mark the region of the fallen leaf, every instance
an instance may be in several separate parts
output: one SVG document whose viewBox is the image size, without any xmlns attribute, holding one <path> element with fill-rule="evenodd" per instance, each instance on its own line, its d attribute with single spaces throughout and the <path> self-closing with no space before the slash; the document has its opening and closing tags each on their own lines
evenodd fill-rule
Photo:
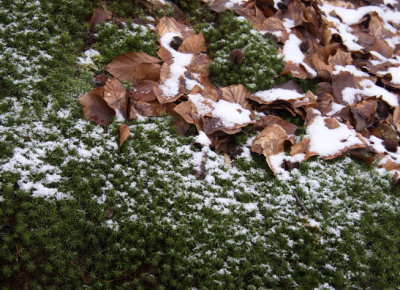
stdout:
<svg viewBox="0 0 400 290">
<path fill-rule="evenodd" d="M 131 105 L 134 106 L 136 110 L 140 115 L 150 117 L 154 117 L 163 115 L 166 111 L 166 106 L 163 104 L 158 103 L 160 102 L 146 102 L 138 101 Z"/>
<path fill-rule="evenodd" d="M 333 118 L 326 118 L 324 119 L 325 125 L 325 126 L 329 128 L 330 129 L 335 129 L 339 127 L 340 127 L 340 126 L 338 122 L 338 121 Z"/>
<path fill-rule="evenodd" d="M 108 126 L 110 122 L 115 115 L 115 111 L 111 108 L 108 105 L 101 95 L 96 94 L 98 93 L 93 93 L 94 89 L 90 92 L 80 97 L 78 100 L 83 108 L 83 114 L 87 119 L 96 123 L 103 126 Z"/>
<path fill-rule="evenodd" d="M 180 23 L 173 18 L 171 17 L 164 17 L 159 20 L 159 21 L 156 27 L 156 32 L 159 39 L 168 33 L 178 33 L 184 39 L 188 37 L 192 36 L 196 33 L 190 28 L 181 23 Z"/>
<path fill-rule="evenodd" d="M 252 144 L 251 149 L 254 152 L 261 154 L 263 154 L 266 158 L 267 163 L 272 171 L 275 173 L 276 168 L 270 158 L 272 156 L 284 152 L 284 147 L 285 143 L 288 139 L 286 132 L 281 126 L 274 124 L 268 127 L 267 127 L 257 135 Z"/>
<path fill-rule="evenodd" d="M 277 116 L 270 115 L 272 116 L 264 116 L 259 119 L 253 126 L 256 130 L 261 130 L 274 124 L 278 125 L 281 127 L 286 131 L 287 135 L 295 135 L 296 131 L 298 128 L 297 126 Z"/>
<path fill-rule="evenodd" d="M 126 142 L 130 135 L 130 131 L 129 126 L 125 124 L 122 124 L 118 126 L 119 136 L 119 147 L 121 148 L 124 143 Z"/>
<path fill-rule="evenodd" d="M 186 101 L 179 104 L 174 108 L 174 111 L 180 115 L 186 122 L 190 124 L 194 124 L 195 122 L 192 115 L 192 104 L 190 101 Z"/>
<path fill-rule="evenodd" d="M 124 80 L 130 82 L 135 85 L 142 80 L 149 80 L 158 81 L 160 74 L 160 68 L 159 59 L 142 52 L 129 52 L 120 55 L 111 61 L 104 69 L 120 80 Z"/>
<path fill-rule="evenodd" d="M 112 79 L 108 79 L 104 87 L 104 93 L 103 97 L 109 106 L 110 107 L 117 111 L 121 111 L 125 116 L 126 111 L 127 101 L 126 94 L 126 90 L 122 83 L 117 79 L 113 78 Z"/>
<path fill-rule="evenodd" d="M 393 116 L 393 124 L 396 126 L 397 130 L 400 130 L 400 106 L 398 106 L 394 109 Z"/>
<path fill-rule="evenodd" d="M 89 22 L 89 26 L 92 28 L 105 21 L 113 19 L 112 18 L 112 12 L 108 11 L 106 5 L 106 1 L 102 1 L 98 3 L 98 6 L 100 7 L 93 9 L 93 10 L 91 18 Z"/>
<path fill-rule="evenodd" d="M 350 109 L 353 116 L 355 122 L 355 126 L 356 130 L 360 132 L 364 129 L 369 127 L 373 124 L 375 120 L 374 116 L 376 112 L 377 108 L 377 101 L 374 97 L 370 99 L 361 101 L 353 106 Z"/>
<path fill-rule="evenodd" d="M 260 154 L 264 154 L 266 157 L 277 154 L 284 151 L 284 143 L 287 138 L 286 131 L 280 126 L 276 124 L 267 127 L 257 135 L 252 144 L 251 149 L 252 151 Z"/>
<path fill-rule="evenodd" d="M 148 80 L 144 80 L 140 82 L 131 90 L 130 95 L 130 97 L 136 101 L 148 102 L 152 102 L 156 100 L 157 99 L 154 93 L 153 88 L 153 87 L 158 84 L 154 81 Z"/>
<path fill-rule="evenodd" d="M 250 94 L 247 90 L 243 85 L 239 84 L 240 85 L 233 85 L 226 87 L 221 88 L 222 94 L 222 99 L 227 101 L 229 102 L 236 103 L 240 105 L 244 108 L 247 109 L 251 109 L 251 106 L 247 100 L 250 96 Z"/>
<path fill-rule="evenodd" d="M 176 105 L 172 103 L 170 103 L 166 105 L 167 109 L 167 112 L 171 117 L 172 115 L 174 126 L 178 134 L 182 136 L 185 136 L 186 133 L 190 127 L 190 124 L 187 122 L 185 120 L 182 116 L 175 111 Z"/>
<path fill-rule="evenodd" d="M 183 53 L 198 54 L 206 51 L 205 40 L 204 36 L 201 32 L 200 34 L 194 35 L 187 38 L 183 40 L 182 44 L 179 47 L 179 52 Z"/>
</svg>

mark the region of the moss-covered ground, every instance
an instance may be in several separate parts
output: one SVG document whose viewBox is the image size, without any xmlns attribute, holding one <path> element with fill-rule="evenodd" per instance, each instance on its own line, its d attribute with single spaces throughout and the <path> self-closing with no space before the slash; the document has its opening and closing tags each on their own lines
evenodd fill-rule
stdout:
<svg viewBox="0 0 400 290">
<path fill-rule="evenodd" d="M 128 122 L 133 135 L 120 151 L 117 145 L 117 120 L 106 130 L 84 119 L 77 98 L 92 87 L 91 80 L 101 63 L 127 49 L 142 49 L 151 53 L 154 48 L 154 37 L 142 35 L 142 43 L 126 40 L 144 32 L 138 27 L 117 32 L 128 37 L 104 33 L 103 41 L 99 41 L 96 48 L 100 53 L 97 64 L 81 65 L 78 60 L 87 48 L 87 24 L 94 2 L 80 0 L 3 0 L 0 9 L 0 180 L 0 289 L 102 289 L 115 288 L 138 289 L 252 289 L 261 288 L 334 289 L 392 289 L 400 287 L 400 190 L 391 186 L 390 178 L 347 157 L 330 162 L 315 159 L 301 165 L 282 180 L 274 177 L 261 156 L 244 154 L 228 167 L 221 156 L 211 152 L 205 166 L 205 179 L 197 179 L 196 174 L 203 152 L 193 144 L 193 137 L 179 137 L 174 131 L 169 117 L 147 118 Z M 122 10 L 127 1 L 110 1 L 110 9 Z"/>
</svg>

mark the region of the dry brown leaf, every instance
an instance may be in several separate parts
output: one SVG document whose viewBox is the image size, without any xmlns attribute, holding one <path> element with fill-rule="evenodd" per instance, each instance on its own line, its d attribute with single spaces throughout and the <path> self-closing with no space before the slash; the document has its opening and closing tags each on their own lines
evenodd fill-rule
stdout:
<svg viewBox="0 0 400 290">
<path fill-rule="evenodd" d="M 155 102 L 148 103 L 148 102 L 137 101 L 136 103 L 132 104 L 140 115 L 150 117 L 154 117 L 163 115 L 166 111 L 166 105 Z"/>
<path fill-rule="evenodd" d="M 317 72 L 319 78 L 326 80 L 330 80 L 332 73 L 332 67 L 331 65 L 326 63 L 320 53 L 312 53 L 307 58 L 312 66 Z"/>
<path fill-rule="evenodd" d="M 236 103 L 240 105 L 244 108 L 247 109 L 251 109 L 251 105 L 249 104 L 247 100 L 250 96 L 250 94 L 247 90 L 243 85 L 239 84 L 240 85 L 233 85 L 226 87 L 221 88 L 222 94 L 222 99 L 227 101 L 229 102 Z"/>
<path fill-rule="evenodd" d="M 388 151 L 395 152 L 397 151 L 398 143 L 398 139 L 396 131 L 391 125 L 385 122 L 381 122 L 376 128 L 371 129 L 372 134 L 379 138 L 384 140 L 382 144 L 383 144 Z"/>
<path fill-rule="evenodd" d="M 386 163 L 380 164 L 380 167 L 384 168 L 389 171 L 394 170 L 400 170 L 400 164 L 398 163 L 393 162 L 392 160 L 387 160 L 389 161 L 384 162 Z"/>
<path fill-rule="evenodd" d="M 103 97 L 109 106 L 110 107 L 117 111 L 118 110 L 125 114 L 126 110 L 127 102 L 126 94 L 126 90 L 122 83 L 117 79 L 113 78 L 112 79 L 108 79 L 104 87 L 104 93 Z"/>
<path fill-rule="evenodd" d="M 202 119 L 203 123 L 203 131 L 208 135 L 210 135 L 216 132 L 220 131 L 225 133 L 231 135 L 235 134 L 241 131 L 241 128 L 246 126 L 249 124 L 243 124 L 239 125 L 237 124 L 232 127 L 226 128 L 223 124 L 219 118 L 205 116 L 204 115 Z"/>
<path fill-rule="evenodd" d="M 274 1 L 272 0 L 256 0 L 255 2 L 257 7 L 262 11 L 265 17 L 270 17 L 274 15 L 275 15 L 276 10 L 274 6 Z"/>
<path fill-rule="evenodd" d="M 272 125 L 275 124 L 280 126 L 286 131 L 287 135 L 295 135 L 296 131 L 298 128 L 297 126 L 285 120 L 280 117 L 270 115 L 272 116 L 265 116 L 261 117 L 253 127 L 258 130 L 263 130 L 263 129 Z"/>
<path fill-rule="evenodd" d="M 366 128 L 370 127 L 375 121 L 374 115 L 375 115 L 377 108 L 377 101 L 374 97 L 370 99 L 361 101 L 350 108 L 352 114 L 355 122 L 355 127 L 356 131 L 361 131 Z"/>
<path fill-rule="evenodd" d="M 180 46 L 178 51 L 182 53 L 198 54 L 206 51 L 205 39 L 203 34 L 201 32 L 200 34 L 194 35 L 189 37 L 185 39 L 184 40 Z"/>
<path fill-rule="evenodd" d="M 276 17 L 270 17 L 266 19 L 257 27 L 255 24 L 255 28 L 259 30 L 264 32 L 265 30 L 267 33 L 271 33 L 274 37 L 275 36 L 278 42 L 283 43 L 288 39 L 288 33 L 284 25 L 283 24 L 282 20 Z"/>
<path fill-rule="evenodd" d="M 174 126 L 178 134 L 182 136 L 185 136 L 186 133 L 190 127 L 190 124 L 186 122 L 184 118 L 179 114 L 175 111 L 176 105 L 172 103 L 170 103 L 166 105 L 167 109 L 167 112 L 171 117 L 172 115 Z"/>
<path fill-rule="evenodd" d="M 126 142 L 130 135 L 130 130 L 129 126 L 125 124 L 122 124 L 118 126 L 119 136 L 119 147 L 121 148 L 124 143 Z"/>
<path fill-rule="evenodd" d="M 324 119 L 325 125 L 326 127 L 330 129 L 335 129 L 339 127 L 340 127 L 340 126 L 337 120 L 333 118 L 326 118 Z"/>
<path fill-rule="evenodd" d="M 285 19 L 288 18 L 294 21 L 294 27 L 296 27 L 302 24 L 303 24 L 303 19 L 302 21 L 301 13 L 304 8 L 304 4 L 299 0 L 293 0 L 289 2 L 288 7 L 287 9 L 283 10 L 277 12 L 275 16 L 281 19 Z"/>
<path fill-rule="evenodd" d="M 171 17 L 164 17 L 159 20 L 159 21 L 156 28 L 156 32 L 159 39 L 167 33 L 176 33 L 181 35 L 183 39 L 195 35 L 194 31 L 190 28 L 181 23 L 180 23 L 173 18 Z"/>
<path fill-rule="evenodd" d="M 130 93 L 130 97 L 135 100 L 137 101 L 148 102 L 152 102 L 156 100 L 157 99 L 154 93 L 153 88 L 158 83 L 150 80 L 143 80 L 134 87 Z"/>
<path fill-rule="evenodd" d="M 96 93 L 92 92 L 96 90 L 92 90 L 91 92 L 80 97 L 78 100 L 83 108 L 83 114 L 87 119 L 96 123 L 103 126 L 108 126 L 111 120 L 115 115 L 115 111 L 111 108 L 108 105 L 102 97 Z"/>
<path fill-rule="evenodd" d="M 271 163 L 270 157 L 273 155 L 284 152 L 284 147 L 285 143 L 288 139 L 286 132 L 280 125 L 273 124 L 262 131 L 257 135 L 252 144 L 251 149 L 254 152 L 261 154 L 263 154 L 266 158 L 267 163 L 272 171 L 275 173 L 276 168 L 275 168 L 273 163 Z"/>
<path fill-rule="evenodd" d="M 400 106 L 398 106 L 394 109 L 393 116 L 393 124 L 396 126 L 397 130 L 400 130 Z"/>
<path fill-rule="evenodd" d="M 291 150 L 290 155 L 295 156 L 293 155 L 302 154 L 306 154 L 306 157 L 309 150 L 310 139 L 311 138 L 307 137 L 305 138 L 304 138 L 299 142 L 295 144 L 291 147 Z M 307 156 L 306 160 L 308 158 Z"/>
<path fill-rule="evenodd" d="M 328 62 L 332 65 L 333 69 L 335 65 L 345 66 L 353 63 L 353 60 L 350 52 L 346 52 L 340 49 L 338 49 L 334 55 L 330 56 L 329 57 Z"/>
<path fill-rule="evenodd" d="M 341 72 L 338 74 L 333 76 L 332 81 L 332 92 L 336 103 L 343 104 L 341 105 L 345 105 L 348 104 L 344 101 L 343 96 L 343 90 L 346 88 L 355 88 L 359 89 L 361 87 L 359 87 L 357 79 L 351 73 L 347 72 Z"/>
<path fill-rule="evenodd" d="M 281 73 L 280 74 L 281 76 L 290 74 L 294 77 L 303 79 L 308 78 L 312 78 L 312 77 L 307 71 L 304 67 L 304 66 L 300 64 L 296 64 L 290 61 L 286 62 L 284 67 Z"/>
<path fill-rule="evenodd" d="M 142 80 L 151 80 L 156 81 L 159 79 L 161 66 L 157 63 L 161 61 L 157 58 L 142 52 L 129 52 L 120 55 L 114 59 L 104 69 L 120 80 L 124 80 L 130 82 L 135 85 Z"/>
<path fill-rule="evenodd" d="M 92 28 L 105 21 L 113 19 L 112 18 L 112 12 L 108 11 L 106 5 L 106 1 L 102 1 L 98 3 L 98 6 L 100 7 L 93 9 L 93 10 L 91 18 L 89 22 L 89 26 Z"/>
<path fill-rule="evenodd" d="M 252 151 L 260 154 L 264 154 L 266 157 L 277 154 L 284 151 L 284 142 L 286 141 L 287 137 L 286 131 L 280 126 L 276 124 L 274 124 L 268 127 L 267 127 L 257 135 L 252 144 L 251 149 Z"/>
<path fill-rule="evenodd" d="M 190 64 L 187 68 L 187 71 L 191 73 L 204 75 L 203 76 L 203 78 L 207 78 L 208 74 L 208 68 L 211 61 L 207 54 L 196 54 L 198 55 L 194 55 Z"/>
<path fill-rule="evenodd" d="M 186 122 L 190 124 L 194 124 L 195 122 L 192 115 L 192 104 L 190 101 L 186 101 L 179 104 L 174 108 L 174 111 L 180 115 Z"/>
</svg>

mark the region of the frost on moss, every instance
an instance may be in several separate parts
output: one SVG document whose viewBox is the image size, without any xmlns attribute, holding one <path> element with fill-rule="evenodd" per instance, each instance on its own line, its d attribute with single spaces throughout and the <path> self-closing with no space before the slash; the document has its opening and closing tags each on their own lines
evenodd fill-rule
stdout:
<svg viewBox="0 0 400 290">
<path fill-rule="evenodd" d="M 252 29 L 251 25 L 244 17 L 236 17 L 230 13 L 225 13 L 219 20 L 216 27 L 203 27 L 203 32 L 208 42 L 208 49 L 213 60 L 210 66 L 210 74 L 213 81 L 220 86 L 227 86 L 233 84 L 243 84 L 251 91 L 265 90 L 272 87 L 275 83 L 277 77 L 282 68 L 282 59 L 278 55 L 276 44 L 270 39 L 264 37 L 258 32 Z M 233 59 L 232 54 L 233 50 L 240 50 L 243 55 L 243 60 L 239 63 Z"/>
<path fill-rule="evenodd" d="M 131 22 L 121 23 L 121 28 L 115 23 L 108 22 L 102 24 L 96 28 L 97 38 L 93 48 L 99 51 L 103 59 L 102 64 L 107 64 L 114 58 L 120 54 L 132 51 L 139 51 L 144 52 L 150 55 L 156 56 L 157 51 L 156 36 L 154 32 L 146 26 L 136 24 Z"/>
</svg>

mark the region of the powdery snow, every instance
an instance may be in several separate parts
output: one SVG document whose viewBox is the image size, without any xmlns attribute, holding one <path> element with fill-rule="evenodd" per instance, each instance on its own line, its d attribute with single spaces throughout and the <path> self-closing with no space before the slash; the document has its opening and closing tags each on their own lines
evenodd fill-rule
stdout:
<svg viewBox="0 0 400 290">
<path fill-rule="evenodd" d="M 203 146 L 207 146 L 211 145 L 212 142 L 211 141 L 205 133 L 204 131 L 199 131 L 199 135 L 197 136 L 196 137 L 195 142 Z"/>
<path fill-rule="evenodd" d="M 250 119 L 251 112 L 238 104 L 225 101 L 226 100 L 220 100 L 217 102 L 215 102 L 202 96 L 199 94 L 189 95 L 189 100 L 196 106 L 197 112 L 201 115 L 211 114 L 211 116 L 219 119 L 224 127 L 228 128 L 237 125 L 241 125 L 246 124 L 251 122 L 251 117 Z"/>
<path fill-rule="evenodd" d="M 400 84 L 400 67 L 391 67 L 386 71 L 380 71 L 377 73 L 384 74 L 390 73 L 392 77 L 392 78 L 391 82 L 396 84 Z"/>
<path fill-rule="evenodd" d="M 391 106 L 394 107 L 398 106 L 399 104 L 397 95 L 394 94 L 379 86 L 378 86 L 368 79 L 363 79 L 359 84 L 361 85 L 362 89 L 348 87 L 342 90 L 343 100 L 350 104 L 354 104 L 355 101 L 358 101 L 358 98 L 363 95 L 363 96 L 372 97 L 377 96 L 375 97 L 380 97 L 387 103 Z"/>
<path fill-rule="evenodd" d="M 212 112 L 213 117 L 219 118 L 225 127 L 231 127 L 237 124 L 245 124 L 251 122 L 250 116 L 251 112 L 245 109 L 238 104 L 225 101 L 226 100 L 220 100 L 215 104 L 215 108 Z"/>
<path fill-rule="evenodd" d="M 234 5 L 243 3 L 244 2 L 248 0 L 229 0 L 226 4 L 225 2 L 225 6 L 228 10 L 229 9 L 233 8 Z"/>
<path fill-rule="evenodd" d="M 339 127 L 334 129 L 330 129 L 325 126 L 325 118 L 321 116 L 317 116 L 313 121 L 307 128 L 307 133 L 306 137 L 309 137 L 310 139 L 309 151 L 316 153 L 322 157 L 335 155 L 340 151 L 348 147 L 355 145 L 360 145 L 364 143 L 356 136 L 356 131 L 350 129 L 345 125 L 339 122 Z"/>
<path fill-rule="evenodd" d="M 278 100 L 294 100 L 302 98 L 304 95 L 301 94 L 293 90 L 289 90 L 280 88 L 274 88 L 276 89 L 271 89 L 263 91 L 259 91 L 254 94 L 255 96 L 260 98 L 261 99 L 266 102 L 272 102 Z"/>
<path fill-rule="evenodd" d="M 288 155 L 287 156 L 285 152 L 282 152 L 277 154 L 269 156 L 269 160 L 271 165 L 273 168 L 274 172 L 278 175 L 280 179 L 286 179 L 289 177 L 289 173 L 281 167 L 284 162 L 287 161 L 294 163 L 302 162 L 305 158 L 305 154 L 301 153 L 297 154 L 293 156 Z"/>
<path fill-rule="evenodd" d="M 333 75 L 336 75 L 340 73 L 341 72 L 348 72 L 357 77 L 366 77 L 370 76 L 368 74 L 363 72 L 353 65 L 349 65 L 343 66 L 339 65 L 335 65 L 334 72 L 333 70 Z"/>
<path fill-rule="evenodd" d="M 100 53 L 96 50 L 92 49 L 88 49 L 90 50 L 87 50 L 83 53 L 84 57 L 78 57 L 78 64 L 85 65 L 95 64 L 94 63 L 92 59 L 92 58 L 96 56 L 100 56 Z"/>
<path fill-rule="evenodd" d="M 343 23 L 347 25 L 351 25 L 359 23 L 363 17 L 367 14 L 371 12 L 375 12 L 381 17 L 384 22 L 384 27 L 392 32 L 396 33 L 397 32 L 396 28 L 389 23 L 400 24 L 400 12 L 395 11 L 379 6 L 365 6 L 354 9 L 347 8 L 334 6 L 326 3 L 321 6 L 322 10 L 328 15 L 333 12 L 334 12 L 339 16 Z"/>
<path fill-rule="evenodd" d="M 299 45 L 303 42 L 294 34 L 290 34 L 289 38 L 285 43 L 283 50 L 284 60 L 288 62 L 289 61 L 290 61 L 296 64 L 300 64 L 303 65 L 307 72 L 309 73 L 314 77 L 318 76 L 317 75 L 316 71 L 304 62 L 305 56 L 301 50 Z"/>
<path fill-rule="evenodd" d="M 160 87 L 165 97 L 173 97 L 177 95 L 179 91 L 179 84 L 180 86 L 179 80 L 181 76 L 183 76 L 187 69 L 186 68 L 192 61 L 193 54 L 181 53 L 170 47 L 170 43 L 175 36 L 182 36 L 178 33 L 170 32 L 164 35 L 160 40 L 161 45 L 168 50 L 171 54 L 173 58 L 173 62 L 170 66 L 170 73 L 169 77 Z"/>
</svg>

